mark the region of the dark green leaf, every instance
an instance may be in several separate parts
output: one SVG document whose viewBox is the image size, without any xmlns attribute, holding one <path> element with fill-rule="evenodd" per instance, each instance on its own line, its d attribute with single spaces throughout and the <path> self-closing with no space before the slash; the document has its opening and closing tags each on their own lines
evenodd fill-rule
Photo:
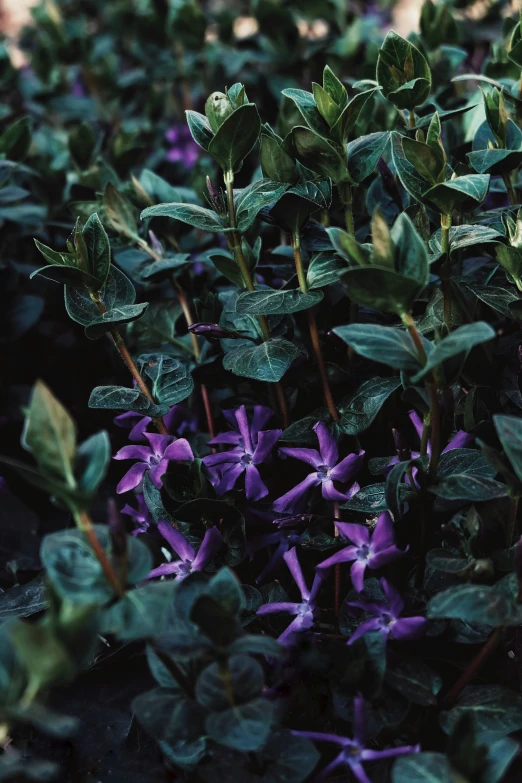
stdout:
<svg viewBox="0 0 522 783">
<path fill-rule="evenodd" d="M 244 159 L 253 148 L 259 136 L 261 124 L 255 104 L 245 104 L 234 110 L 223 122 L 208 145 L 208 151 L 218 162 L 224 172 L 237 172 L 241 167 Z"/>
<path fill-rule="evenodd" d="M 452 332 L 435 346 L 428 356 L 428 360 L 420 372 L 418 372 L 412 377 L 412 381 L 416 382 L 420 380 L 432 369 L 442 364 L 443 362 L 460 354 L 467 355 L 473 347 L 488 341 L 495 337 L 495 332 L 491 326 L 485 322 L 480 321 L 475 323 L 462 326 Z"/>
<path fill-rule="evenodd" d="M 522 695 L 500 685 L 483 685 L 479 686 L 469 686 L 464 689 L 455 705 L 450 711 L 441 713 L 440 718 L 441 727 L 446 733 L 450 733 L 463 715 L 471 715 L 474 719 L 477 730 L 496 732 L 503 734 L 508 734 L 522 729 Z"/>
<path fill-rule="evenodd" d="M 200 705 L 211 711 L 223 711 L 231 707 L 244 704 L 259 696 L 263 688 L 264 682 L 264 673 L 260 664 L 254 659 L 247 655 L 233 655 L 222 664 L 215 662 L 206 667 L 200 674 L 196 683 L 195 692 L 196 699 Z"/>
<path fill-rule="evenodd" d="M 333 331 L 359 354 L 368 359 L 386 364 L 394 368 L 414 372 L 419 369 L 420 364 L 416 347 L 408 333 L 404 330 L 372 324 L 355 324 L 346 326 L 336 327 Z M 425 347 L 430 348 L 430 344 L 424 340 Z"/>
<path fill-rule="evenodd" d="M 344 432 L 349 435 L 356 435 L 367 429 L 374 420 L 385 401 L 402 384 L 398 378 L 373 378 L 362 383 L 352 397 L 344 400 L 340 407 L 341 418 L 340 425 Z"/>
<path fill-rule="evenodd" d="M 301 311 L 312 307 L 321 301 L 324 293 L 317 291 L 308 293 L 304 293 L 297 289 L 282 290 L 278 291 L 262 289 L 249 292 L 245 292 L 238 297 L 235 308 L 238 313 L 255 315 L 260 314 L 266 315 L 283 314 L 288 314 Z"/>
<path fill-rule="evenodd" d="M 145 219 L 160 216 L 175 219 L 200 229 L 211 232 L 222 233 L 225 227 L 222 221 L 213 210 L 207 209 L 194 204 L 176 203 L 167 203 L 153 206 L 142 211 L 141 218 Z"/>
<path fill-rule="evenodd" d="M 205 721 L 206 731 L 211 738 L 219 744 L 244 752 L 259 750 L 264 744 L 269 734 L 274 717 L 274 710 L 273 703 L 263 698 L 257 698 L 243 705 L 232 707 L 224 711 L 210 714 Z"/>
<path fill-rule="evenodd" d="M 223 359 L 223 367 L 237 375 L 274 383 L 281 379 L 293 361 L 300 353 L 298 346 L 286 340 L 279 338 L 273 338 L 259 345 L 247 345 L 234 348 L 227 352 Z"/>
</svg>

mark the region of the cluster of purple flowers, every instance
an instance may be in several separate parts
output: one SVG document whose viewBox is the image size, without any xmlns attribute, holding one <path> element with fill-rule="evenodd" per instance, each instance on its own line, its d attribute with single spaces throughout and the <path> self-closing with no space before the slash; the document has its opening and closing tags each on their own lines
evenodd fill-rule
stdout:
<svg viewBox="0 0 522 783">
<path fill-rule="evenodd" d="M 186 168 L 191 168 L 198 161 L 200 148 L 194 141 L 190 132 L 188 125 L 183 123 L 173 125 L 166 131 L 165 136 L 166 140 L 170 146 L 166 154 L 167 161 L 181 163 Z"/>
</svg>

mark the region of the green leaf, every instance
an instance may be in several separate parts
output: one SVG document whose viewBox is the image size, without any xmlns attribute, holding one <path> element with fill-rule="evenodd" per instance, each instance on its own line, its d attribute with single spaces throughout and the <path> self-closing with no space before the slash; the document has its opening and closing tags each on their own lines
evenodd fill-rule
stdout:
<svg viewBox="0 0 522 783">
<path fill-rule="evenodd" d="M 334 146 L 323 137 L 319 135 L 311 129 L 297 126 L 293 129 L 292 134 L 297 156 L 304 165 L 322 175 L 331 179 L 337 184 L 350 181 L 346 163 Z"/>
<path fill-rule="evenodd" d="M 426 188 L 439 182 L 444 181 L 444 175 L 446 164 L 444 153 L 440 146 L 433 147 L 424 143 L 408 137 L 402 137 L 402 149 L 407 160 L 420 176 L 426 184 Z"/>
<path fill-rule="evenodd" d="M 504 237 L 500 232 L 489 226 L 483 226 L 482 225 L 469 225 L 451 226 L 449 234 L 449 251 L 451 255 L 461 250 L 468 248 L 476 249 L 478 245 L 502 242 Z M 442 230 L 438 229 L 432 236 L 429 241 L 430 248 L 433 253 L 442 253 Z"/>
<path fill-rule="evenodd" d="M 121 641 L 127 642 L 142 639 L 149 639 L 159 636 L 167 629 L 168 615 L 172 602 L 175 583 L 171 581 L 163 581 L 147 584 L 137 589 L 127 591 L 121 599 L 104 611 L 102 618 L 101 633 L 114 635 Z"/>
<path fill-rule="evenodd" d="M 205 115 L 199 113 L 192 110 L 187 110 L 186 115 L 187 123 L 194 141 L 206 151 L 207 151 L 214 134 L 208 120 Z"/>
<path fill-rule="evenodd" d="M 111 449 L 109 437 L 107 431 L 100 431 L 90 437 L 79 445 L 77 449 L 75 466 L 79 490 L 89 495 L 94 495 L 105 476 L 111 459 Z"/>
<path fill-rule="evenodd" d="M 339 117 L 341 112 L 340 108 L 324 88 L 320 85 L 312 82 L 313 97 L 318 110 L 323 118 L 332 129 Z"/>
<path fill-rule="evenodd" d="M 73 419 L 44 383 L 38 380 L 33 388 L 26 417 L 22 439 L 22 446 L 32 453 L 39 466 L 54 476 L 59 478 L 72 488 L 76 487 L 76 481 L 74 477 L 74 463 L 76 452 L 76 429 Z"/>
<path fill-rule="evenodd" d="M 135 303 L 136 293 L 133 285 L 127 276 L 116 267 L 112 266 L 105 284 L 99 293 L 102 302 L 107 311 L 117 310 Z M 67 312 L 71 319 L 84 326 L 88 326 L 92 323 L 97 323 L 101 317 L 99 308 L 85 287 L 67 285 L 65 292 L 65 304 Z"/>
<path fill-rule="evenodd" d="M 425 180 L 417 171 L 407 158 L 403 147 L 404 137 L 396 132 L 391 133 L 392 147 L 392 156 L 394 165 L 398 176 L 405 190 L 418 202 L 423 203 L 424 195 L 427 188 L 427 184 Z"/>
<path fill-rule="evenodd" d="M 493 417 L 493 422 L 504 451 L 508 458 L 518 479 L 522 482 L 522 420 L 514 416 L 496 414 Z"/>
<path fill-rule="evenodd" d="M 260 750 L 268 737 L 274 717 L 274 704 L 265 698 L 257 698 L 243 705 L 235 706 L 223 711 L 208 715 L 205 722 L 205 727 L 209 737 L 219 744 L 244 752 Z"/>
<path fill-rule="evenodd" d="M 113 184 L 109 181 L 106 186 L 103 195 L 103 205 L 105 214 L 113 229 L 119 234 L 134 241 L 138 238 L 138 233 L 134 207 L 126 198 L 119 193 Z"/>
<path fill-rule="evenodd" d="M 376 88 L 361 92 L 355 95 L 347 104 L 331 129 L 331 137 L 342 143 L 346 142 L 349 136 L 354 129 L 359 119 L 368 100 L 376 93 Z"/>
<path fill-rule="evenodd" d="M 514 289 L 506 287 L 488 285 L 468 284 L 465 286 L 479 299 L 491 308 L 509 318 L 513 316 L 510 306 L 521 300 Z"/>
<path fill-rule="evenodd" d="M 439 210 L 443 214 L 451 214 L 456 208 L 460 211 L 468 211 L 474 209 L 484 201 L 488 192 L 490 179 L 490 175 L 481 175 L 477 174 L 461 176 L 434 186 L 424 193 L 424 199 Z"/>
<path fill-rule="evenodd" d="M 488 341 L 495 337 L 495 332 L 489 324 L 480 321 L 475 323 L 462 326 L 452 332 L 448 335 L 435 346 L 428 356 L 428 360 L 422 370 L 412 377 L 412 382 L 416 382 L 420 380 L 432 369 L 442 364 L 443 362 L 460 354 L 467 356 L 473 347 Z"/>
<path fill-rule="evenodd" d="M 346 270 L 346 263 L 334 253 L 330 251 L 322 251 L 312 256 L 306 274 L 307 284 L 310 289 L 323 287 L 339 281 L 342 273 Z"/>
<path fill-rule="evenodd" d="M 426 100 L 430 93 L 431 85 L 431 72 L 426 60 L 419 50 L 403 38 L 391 30 L 387 34 L 379 53 L 377 64 L 377 80 L 386 98 L 395 104 L 396 108 L 411 110 L 420 105 Z"/>
<path fill-rule="evenodd" d="M 355 352 L 368 359 L 386 364 L 393 368 L 414 372 L 419 370 L 420 363 L 416 347 L 407 331 L 373 324 L 355 324 L 333 328 L 334 333 L 353 348 Z M 431 346 L 425 339 L 423 344 L 430 350 Z"/>
<path fill-rule="evenodd" d="M 93 213 L 83 227 L 82 232 L 85 242 L 87 248 L 89 267 L 93 276 L 97 281 L 101 289 L 106 281 L 109 273 L 111 261 L 111 253 L 109 240 L 106 232 L 97 214 Z"/>
<path fill-rule="evenodd" d="M 426 245 L 406 213 L 401 213 L 393 224 L 390 235 L 395 247 L 395 268 L 401 274 L 416 281 L 423 288 L 429 283 L 429 263 Z"/>
<path fill-rule="evenodd" d="M 387 268 L 372 265 L 365 267 L 358 267 L 346 270 L 342 277 L 349 298 L 358 304 L 387 312 L 392 312 L 399 316 L 408 313 L 424 287 L 414 280 Z M 334 330 L 337 334 L 341 335 L 338 330 Z"/>
<path fill-rule="evenodd" d="M 442 679 L 438 673 L 420 660 L 399 660 L 386 667 L 385 680 L 388 684 L 411 702 L 423 706 L 434 706 L 437 702 L 437 695 L 440 691 L 442 686 Z"/>
<path fill-rule="evenodd" d="M 225 228 L 224 224 L 214 211 L 193 204 L 175 203 L 170 204 L 166 203 L 149 207 L 142 211 L 141 216 L 141 220 L 158 216 L 167 217 L 177 220 L 203 230 L 218 233 L 222 233 Z"/>
<path fill-rule="evenodd" d="M 148 307 L 148 303 L 125 305 L 111 309 L 99 316 L 97 320 L 92 320 L 85 328 L 85 333 L 88 338 L 92 340 L 96 340 L 101 338 L 112 329 L 131 322 L 141 318 Z"/>
<path fill-rule="evenodd" d="M 449 783 L 454 779 L 452 767 L 448 758 L 443 753 L 429 752 L 421 752 L 397 759 L 393 767 L 392 774 L 392 783 Z"/>
<path fill-rule="evenodd" d="M 178 360 L 163 354 L 144 354 L 137 359 L 137 365 L 141 374 L 152 380 L 151 391 L 154 398 L 159 404 L 170 407 L 186 399 L 193 392 L 194 384 L 192 376 L 185 366 Z"/>
<path fill-rule="evenodd" d="M 374 420 L 385 401 L 393 392 L 401 386 L 401 381 L 396 378 L 373 378 L 362 383 L 354 394 L 349 398 L 345 398 L 339 408 L 341 414 L 340 425 L 343 431 L 348 435 L 356 435 L 366 430 Z"/>
<path fill-rule="evenodd" d="M 476 501 L 481 501 L 506 496 L 508 487 L 494 480 L 496 469 L 479 451 L 472 449 L 453 449 L 442 454 L 438 468 L 440 483 L 429 488 L 436 495 L 447 500 Z"/>
<path fill-rule="evenodd" d="M 92 548 L 84 533 L 77 529 L 72 529 L 50 534 L 45 537 L 41 549 L 41 559 L 53 588 L 59 596 L 76 604 L 104 604 L 114 598 L 114 593 Z M 127 536 L 128 567 L 127 574 L 127 584 L 134 584 L 147 576 L 152 567 L 152 557 L 146 545 L 134 536 Z M 110 560 L 112 547 L 107 526 L 94 525 L 94 532 L 102 548 Z"/>
<path fill-rule="evenodd" d="M 138 182 L 142 189 L 146 194 L 148 198 L 147 203 L 151 200 L 159 203 L 172 202 L 180 202 L 184 201 L 183 192 L 187 189 L 174 187 L 161 177 L 149 169 L 143 169 L 140 174 Z"/>
<path fill-rule="evenodd" d="M 348 501 L 340 506 L 341 508 L 371 514 L 376 514 L 388 509 L 386 497 L 386 484 L 383 482 L 364 487 L 358 492 Z M 418 494 L 406 484 L 399 484 L 400 502 L 401 504 Z"/>
<path fill-rule="evenodd" d="M 295 162 L 286 152 L 276 138 L 262 133 L 259 157 L 262 171 L 264 176 L 281 183 L 296 184 L 299 179 L 299 174 Z"/>
<path fill-rule="evenodd" d="M 197 680 L 195 690 L 195 698 L 200 705 L 211 711 L 222 711 L 234 706 L 245 704 L 260 695 L 264 685 L 264 673 L 260 664 L 254 659 L 247 655 L 232 655 L 225 663 L 221 664 L 217 662 L 212 663 L 203 670 Z"/>
<path fill-rule="evenodd" d="M 283 194 L 287 186 L 271 179 L 262 179 L 243 189 L 235 197 L 236 218 L 238 230 L 243 233 L 247 231 L 254 222 L 260 210 L 276 202 Z"/>
<path fill-rule="evenodd" d="M 238 615 L 244 607 L 244 595 L 238 582 L 237 578 L 229 568 L 222 568 L 212 577 L 207 586 L 206 591 L 216 603 L 218 603 L 224 610 L 232 615 Z"/>
<path fill-rule="evenodd" d="M 372 174 L 376 167 L 379 159 L 384 153 L 391 135 L 387 132 L 377 132 L 368 135 L 362 136 L 348 143 L 346 150 L 347 156 L 347 166 L 349 178 L 354 184 L 360 184 Z"/>
<path fill-rule="evenodd" d="M 463 715 L 469 715 L 473 717 L 477 730 L 508 734 L 522 729 L 522 695 L 500 685 L 467 686 L 460 696 L 455 707 L 449 711 L 440 714 L 440 724 L 445 733 L 450 733 Z"/>
<path fill-rule="evenodd" d="M 112 385 L 110 386 L 99 386 L 94 388 L 91 393 L 88 404 L 92 408 L 132 411 L 144 415 L 158 416 L 163 414 L 158 412 L 159 408 L 151 403 L 139 389 L 123 387 Z"/>
<path fill-rule="evenodd" d="M 314 292 L 304 293 L 297 289 L 281 290 L 271 290 L 259 290 L 244 292 L 237 298 L 236 309 L 238 313 L 254 315 L 260 314 L 264 315 L 287 314 L 298 312 L 312 307 L 320 302 L 323 298 L 323 293 L 318 291 Z"/>
<path fill-rule="evenodd" d="M 513 247 L 499 244 L 495 249 L 497 261 L 501 264 L 504 269 L 509 280 L 514 282 L 519 290 L 522 290 L 522 250 L 517 247 Z"/>
<path fill-rule="evenodd" d="M 324 136 L 328 135 L 328 127 L 321 116 L 318 110 L 312 93 L 303 90 L 291 88 L 282 90 L 282 94 L 293 101 L 309 128 L 317 134 Z"/>
<path fill-rule="evenodd" d="M 234 110 L 223 122 L 210 142 L 207 150 L 217 161 L 224 172 L 235 172 L 239 171 L 245 158 L 250 152 L 258 140 L 261 124 L 257 109 L 254 104 L 246 104 Z"/>
<path fill-rule="evenodd" d="M 450 588 L 436 594 L 429 602 L 427 608 L 427 616 L 433 619 L 455 619 L 469 623 L 481 623 L 496 627 L 507 625 L 520 625 L 522 621 L 522 609 L 518 605 L 512 595 L 506 595 L 494 586 L 467 584 L 463 585 L 454 585 Z"/>
<path fill-rule="evenodd" d="M 32 127 L 31 119 L 28 117 L 22 117 L 7 127 L 0 136 L 0 153 L 7 159 L 11 161 L 21 161 L 27 154 L 31 145 Z"/>
<path fill-rule="evenodd" d="M 300 353 L 299 347 L 286 340 L 279 338 L 273 338 L 259 345 L 247 345 L 234 348 L 227 352 L 223 359 L 223 367 L 237 375 L 274 383 L 281 379 L 293 361 Z"/>
</svg>

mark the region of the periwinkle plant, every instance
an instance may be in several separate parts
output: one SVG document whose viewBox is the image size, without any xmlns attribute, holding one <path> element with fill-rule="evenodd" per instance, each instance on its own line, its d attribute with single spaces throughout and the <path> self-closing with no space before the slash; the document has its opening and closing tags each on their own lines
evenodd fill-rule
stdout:
<svg viewBox="0 0 522 783">
<path fill-rule="evenodd" d="M 174 66 L 186 115 L 185 131 L 162 104 L 153 64 L 147 100 L 137 70 L 122 69 L 120 113 L 103 63 L 88 45 L 75 66 L 75 34 L 59 13 L 38 12 L 65 62 L 59 72 L 73 105 L 58 131 L 33 102 L 59 90 L 44 36 L 36 80 L 22 91 L 33 120 L 17 117 L 0 135 L 0 207 L 9 259 L 21 245 L 31 268 L 31 283 L 21 258 L 7 268 L 5 314 L 22 353 L 36 334 L 46 347 L 53 335 L 65 374 L 36 381 L 27 400 L 17 387 L 10 401 L 24 398 L 21 445 L 33 462 L 2 455 L 1 500 L 16 512 L 21 478 L 37 489 L 38 525 L 27 507 L 12 517 L 30 528 L 18 536 L 7 519 L 5 590 L 0 596 L 0 778 L 60 779 L 56 765 L 21 754 L 29 745 L 27 727 L 74 743 L 78 726 L 66 702 L 99 686 L 100 725 L 129 725 L 123 741 L 103 739 L 116 779 L 226 781 L 302 783 L 347 775 L 358 781 L 495 783 L 520 779 L 517 734 L 522 728 L 522 701 L 515 682 L 522 593 L 519 499 L 522 495 L 521 300 L 522 276 L 520 16 L 506 20 L 493 47 L 477 26 L 477 47 L 468 46 L 473 27 L 449 3 L 424 3 L 420 34 L 375 36 L 367 23 L 327 9 L 328 42 L 304 43 L 295 24 L 300 9 L 270 1 L 252 4 L 260 32 L 235 49 L 229 8 L 217 19 L 218 43 L 205 36 L 205 11 L 189 0 L 172 5 L 161 34 L 177 36 L 161 67 Z M 88 95 L 103 115 L 103 124 L 75 119 Z M 127 683 L 114 697 L 114 713 L 106 712 L 114 679 Z M 83 783 L 85 766 L 68 759 L 75 783 Z M 53 123 L 62 123 L 63 103 L 53 100 Z M 153 736 L 160 750 L 147 751 L 142 732 Z M 464 73 L 468 52 L 481 73 Z M 132 57 L 148 59 L 153 42 Z M 101 760 L 97 778 L 110 777 Z M 43 530 L 39 551 L 30 541 Z M 55 294 L 63 284 L 65 310 Z M 20 78 L 7 68 L 6 84 Z"/>
</svg>

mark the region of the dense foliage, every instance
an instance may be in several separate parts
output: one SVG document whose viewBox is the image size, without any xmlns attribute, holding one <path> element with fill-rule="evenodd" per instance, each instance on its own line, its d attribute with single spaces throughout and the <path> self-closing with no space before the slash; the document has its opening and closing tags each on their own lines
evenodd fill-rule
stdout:
<svg viewBox="0 0 522 783">
<path fill-rule="evenodd" d="M 521 780 L 518 738 L 522 729 L 522 550 L 519 505 L 522 489 L 522 208 L 522 20 L 499 2 L 469 12 L 466 3 L 424 3 L 419 35 L 386 34 L 387 10 L 340 3 L 257 1 L 248 10 L 230 3 L 218 12 L 190 0 L 57 4 L 47 0 L 21 38 L 29 65 L 14 69 L 6 47 L 0 51 L 0 153 L 2 432 L 0 494 L 0 780 L 147 783 L 171 780 L 288 783 L 331 779 L 378 783 L 494 783 Z"/>
</svg>

